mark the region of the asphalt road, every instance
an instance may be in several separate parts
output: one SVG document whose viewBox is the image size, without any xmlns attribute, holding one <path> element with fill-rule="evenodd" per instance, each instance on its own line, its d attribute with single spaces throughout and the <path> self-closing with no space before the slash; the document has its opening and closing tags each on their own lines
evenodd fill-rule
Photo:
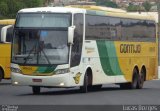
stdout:
<svg viewBox="0 0 160 111">
<path fill-rule="evenodd" d="M 160 80 L 156 80 L 150 81 L 145 82 L 144 87 L 143 89 L 131 90 L 123 90 L 119 88 L 119 86 L 112 84 L 108 85 L 104 85 L 101 90 L 96 91 L 92 91 L 85 94 L 78 91 L 78 88 L 66 89 L 59 89 L 55 88 L 49 89 L 42 89 L 42 93 L 39 95 L 33 95 L 32 92 L 31 87 L 25 86 L 13 86 L 10 84 L 10 80 L 2 80 L 0 84 L 0 105 L 4 105 L 6 104 L 13 105 L 17 104 L 18 105 L 132 105 L 130 104 L 135 105 L 139 104 L 144 105 L 160 105 Z"/>
</svg>

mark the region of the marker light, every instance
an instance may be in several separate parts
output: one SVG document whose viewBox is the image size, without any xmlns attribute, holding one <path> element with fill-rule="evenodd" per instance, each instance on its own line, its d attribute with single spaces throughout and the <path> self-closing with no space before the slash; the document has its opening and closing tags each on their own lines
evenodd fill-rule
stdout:
<svg viewBox="0 0 160 111">
<path fill-rule="evenodd" d="M 64 83 L 60 83 L 60 86 L 64 86 Z"/>
<path fill-rule="evenodd" d="M 14 84 L 17 85 L 18 85 L 18 82 L 15 81 Z"/>
</svg>

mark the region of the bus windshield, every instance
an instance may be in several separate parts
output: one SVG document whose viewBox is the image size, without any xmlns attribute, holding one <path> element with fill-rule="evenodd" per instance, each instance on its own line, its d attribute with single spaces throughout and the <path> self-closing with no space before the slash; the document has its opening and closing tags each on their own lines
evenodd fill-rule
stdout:
<svg viewBox="0 0 160 111">
<path fill-rule="evenodd" d="M 68 63 L 69 49 L 68 45 L 67 44 L 67 30 L 45 30 L 37 29 L 33 30 L 29 29 L 18 29 L 20 30 L 15 30 L 14 35 L 12 50 L 12 62 L 16 63 L 27 64 L 63 64 Z"/>
<path fill-rule="evenodd" d="M 15 27 L 14 34 L 12 49 L 12 62 L 22 64 L 29 64 L 33 65 L 33 64 L 37 65 L 37 64 L 41 65 L 54 64 L 67 64 L 69 60 L 68 61 L 69 55 L 69 47 L 67 43 L 68 28 L 71 24 L 71 14 L 57 13 L 20 13 L 17 18 Z"/>
<path fill-rule="evenodd" d="M 16 25 L 15 27 L 19 27 L 24 28 L 28 27 L 35 28 L 48 28 L 46 27 L 52 28 L 57 27 L 61 28 L 68 27 L 70 26 L 71 14 L 63 14 L 57 13 L 59 14 L 51 13 L 20 13 L 17 18 Z"/>
</svg>

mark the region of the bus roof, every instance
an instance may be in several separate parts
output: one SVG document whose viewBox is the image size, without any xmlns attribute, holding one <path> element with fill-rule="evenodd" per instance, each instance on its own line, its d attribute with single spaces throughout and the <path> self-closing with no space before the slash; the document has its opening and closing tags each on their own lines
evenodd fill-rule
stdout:
<svg viewBox="0 0 160 111">
<path fill-rule="evenodd" d="M 115 8 L 105 7 L 100 6 L 86 5 L 72 5 L 67 7 L 72 7 L 77 8 L 75 7 L 79 8 L 86 9 L 86 12 L 89 14 L 107 16 L 118 17 L 123 18 L 138 19 L 147 20 L 151 20 L 156 21 L 154 17 L 152 16 L 142 14 L 136 13 L 132 14 L 134 13 L 130 13 L 124 10 Z"/>
<path fill-rule="evenodd" d="M 27 13 L 34 12 L 52 12 L 57 13 L 55 12 L 60 13 L 84 13 L 93 15 L 108 16 L 116 17 L 125 18 L 136 19 L 149 20 L 156 21 L 154 17 L 145 15 L 143 14 L 134 14 L 126 12 L 125 10 L 112 8 L 98 6 L 86 5 L 70 5 L 72 6 L 60 7 L 47 7 L 31 8 L 23 9 L 19 11 L 19 13 L 23 12 L 25 13 L 29 12 Z"/>
<path fill-rule="evenodd" d="M 121 9 L 108 7 L 97 6 L 91 5 L 69 5 L 71 6 L 66 6 L 69 7 L 79 8 L 83 9 L 81 8 L 88 10 L 102 11 L 115 12 L 126 12 L 126 11 Z"/>
<path fill-rule="evenodd" d="M 157 24 L 158 22 L 158 12 L 140 12 L 142 13 L 136 12 L 128 12 L 132 14 L 136 14 L 149 16 L 155 17 L 154 18 Z"/>
<path fill-rule="evenodd" d="M 0 25 L 11 25 L 15 23 L 15 19 L 2 19 L 4 20 L 0 20 Z"/>
<path fill-rule="evenodd" d="M 30 12 L 52 12 L 57 13 L 55 12 L 60 13 L 85 13 L 85 9 L 76 8 L 68 7 L 39 7 L 37 8 L 28 8 L 20 10 L 19 13 L 24 12 L 24 13 L 27 12 L 25 13 Z"/>
</svg>

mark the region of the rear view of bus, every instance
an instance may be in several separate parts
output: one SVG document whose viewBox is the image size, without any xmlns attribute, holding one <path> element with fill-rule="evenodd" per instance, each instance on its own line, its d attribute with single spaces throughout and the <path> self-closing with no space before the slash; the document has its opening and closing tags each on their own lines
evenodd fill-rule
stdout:
<svg viewBox="0 0 160 111">
<path fill-rule="evenodd" d="M 12 37 L 13 25 L 15 21 L 14 19 L 7 19 L 3 20 L 0 20 L 0 82 L 3 79 L 9 79 L 10 77 L 10 63 L 11 47 L 11 42 L 10 44 Z"/>
</svg>

